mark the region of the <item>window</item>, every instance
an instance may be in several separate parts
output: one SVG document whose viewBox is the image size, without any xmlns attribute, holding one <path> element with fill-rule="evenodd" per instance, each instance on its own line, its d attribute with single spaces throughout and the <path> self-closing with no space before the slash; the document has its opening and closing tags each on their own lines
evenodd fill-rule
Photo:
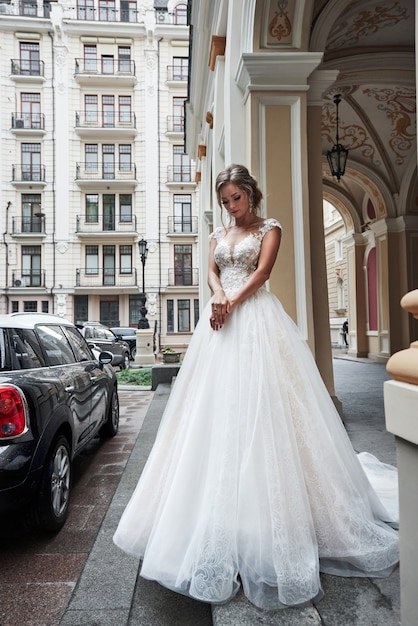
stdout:
<svg viewBox="0 0 418 626">
<path fill-rule="evenodd" d="M 115 21 L 116 17 L 115 3 L 114 0 L 99 0 L 99 17 L 100 21 Z"/>
<path fill-rule="evenodd" d="M 136 2 L 131 0 L 121 0 L 120 7 L 120 22 L 136 22 Z"/>
<path fill-rule="evenodd" d="M 103 95 L 102 98 L 102 103 L 103 127 L 115 127 L 115 114 L 114 95 Z"/>
<path fill-rule="evenodd" d="M 87 245 L 86 248 L 86 275 L 97 275 L 99 271 L 99 266 L 98 245 Z"/>
<path fill-rule="evenodd" d="M 103 194 L 103 231 L 115 231 L 115 194 Z"/>
<path fill-rule="evenodd" d="M 184 132 L 184 106 L 186 99 L 185 97 L 173 97 L 173 132 Z"/>
<path fill-rule="evenodd" d="M 98 120 L 98 99 L 97 95 L 85 95 L 85 118 L 87 124 L 97 124 Z"/>
<path fill-rule="evenodd" d="M 103 179 L 115 179 L 115 146 L 112 144 L 105 144 L 102 146 L 103 162 Z"/>
<path fill-rule="evenodd" d="M 43 348 L 47 356 L 48 362 L 51 366 L 57 365 L 70 364 L 76 362 L 75 356 L 68 339 L 64 333 L 63 329 L 59 326 L 51 326 L 44 325 L 40 326 L 37 326 L 37 333 Z"/>
<path fill-rule="evenodd" d="M 335 239 L 335 260 L 338 261 L 342 259 L 343 257 L 343 244 L 341 239 L 337 239 L 336 241 Z"/>
<path fill-rule="evenodd" d="M 131 96 L 119 96 L 119 122 L 122 124 L 131 124 Z"/>
<path fill-rule="evenodd" d="M 98 223 L 99 215 L 99 199 L 97 194 L 87 194 L 85 200 L 85 219 L 86 223 Z"/>
<path fill-rule="evenodd" d="M 131 145 L 119 145 L 119 168 L 121 172 L 127 172 L 131 171 L 132 166 L 131 159 Z"/>
<path fill-rule="evenodd" d="M 37 312 L 37 301 L 24 301 L 23 306 L 23 308 L 24 312 L 29 313 L 33 313 Z"/>
<path fill-rule="evenodd" d="M 199 320 L 200 312 L 199 305 L 199 301 L 198 299 L 194 299 L 194 326 L 195 328 Z"/>
<path fill-rule="evenodd" d="M 41 129 L 41 102 L 40 93 L 21 93 L 21 114 L 20 118 L 23 122 L 23 127 L 31 129 Z"/>
<path fill-rule="evenodd" d="M 104 299 L 100 301 L 100 321 L 104 324 L 111 326 L 119 326 L 119 300 L 117 296 L 113 298 L 108 296 Z M 110 330 L 105 329 L 99 333 L 101 338 L 102 339 L 110 340 L 114 339 L 114 335 Z M 96 326 L 95 331 L 99 331 L 100 330 Z"/>
<path fill-rule="evenodd" d="M 106 74 L 110 75 L 114 74 L 114 59 L 113 55 L 102 55 L 101 59 L 102 67 L 102 74 Z"/>
<path fill-rule="evenodd" d="M 97 72 L 97 49 L 96 45 L 84 45 L 84 63 L 85 71 L 90 72 Z"/>
<path fill-rule="evenodd" d="M 129 325 L 137 325 L 138 321 L 141 317 L 140 310 L 141 304 L 140 300 L 139 295 L 129 295 Z"/>
<path fill-rule="evenodd" d="M 22 180 L 27 181 L 41 181 L 41 143 L 22 143 L 21 147 L 22 163 Z"/>
<path fill-rule="evenodd" d="M 44 300 L 41 303 L 41 308 L 43 313 L 48 313 L 49 311 L 49 302 Z"/>
<path fill-rule="evenodd" d="M 37 4 L 35 0 L 23 0 L 19 3 L 20 5 L 20 14 L 24 16 L 37 16 Z"/>
<path fill-rule="evenodd" d="M 19 301 L 12 301 L 11 304 L 12 313 L 15 313 L 19 312 Z"/>
<path fill-rule="evenodd" d="M 41 211 L 41 194 L 22 194 L 22 233 L 38 233 L 42 232 L 42 218 L 39 214 Z"/>
<path fill-rule="evenodd" d="M 77 0 L 77 19 L 82 20 L 94 20 L 94 0 Z"/>
<path fill-rule="evenodd" d="M 88 295 L 76 295 L 74 298 L 74 320 L 76 324 L 83 322 L 88 320 Z"/>
<path fill-rule="evenodd" d="M 182 286 L 192 285 L 192 245 L 174 245 L 174 272 L 175 276 L 174 285 L 184 285 Z"/>
<path fill-rule="evenodd" d="M 22 246 L 22 280 L 25 286 L 40 287 L 41 285 L 41 246 L 37 245 L 31 246 Z"/>
<path fill-rule="evenodd" d="M 115 284 L 115 245 L 103 245 L 103 285 L 111 286 Z"/>
<path fill-rule="evenodd" d="M 180 299 L 178 302 L 178 332 L 190 332 L 190 300 Z"/>
<path fill-rule="evenodd" d="M 76 328 L 70 327 L 66 327 L 65 330 L 68 335 L 70 342 L 74 349 L 74 353 L 79 361 L 92 361 L 92 356 L 90 351 L 86 345 L 86 343 L 81 334 Z"/>
<path fill-rule="evenodd" d="M 184 4 L 181 4 L 177 5 L 174 11 L 174 24 L 179 25 L 187 25 L 187 6 Z"/>
<path fill-rule="evenodd" d="M 173 81 L 186 81 L 188 78 L 188 57 L 173 57 Z"/>
<path fill-rule="evenodd" d="M 132 245 L 121 245 L 119 250 L 120 252 L 120 274 L 132 274 Z"/>
<path fill-rule="evenodd" d="M 10 338 L 9 344 L 13 349 L 14 354 L 11 355 L 14 363 L 13 368 L 17 366 L 22 369 L 26 369 L 42 367 L 45 365 L 43 354 L 35 333 L 32 329 L 16 329 L 7 330 Z"/>
<path fill-rule="evenodd" d="M 128 223 L 132 222 L 132 194 L 121 194 L 119 197 L 120 208 L 120 212 L 119 217 L 120 222 Z"/>
<path fill-rule="evenodd" d="M 122 46 L 118 46 L 118 72 L 132 73 L 131 64 L 131 51 L 130 47 Z M 136 10 L 136 3 L 135 8 Z M 136 20 L 131 20 L 134 21 Z"/>
<path fill-rule="evenodd" d="M 170 299 L 168 300 L 167 301 L 167 332 L 170 333 L 170 332 L 174 332 L 174 300 Z"/>
<path fill-rule="evenodd" d="M 191 182 L 191 172 L 189 156 L 184 152 L 184 145 L 174 145 L 173 148 L 173 182 Z"/>
<path fill-rule="evenodd" d="M 173 199 L 174 219 L 174 233 L 188 233 L 192 232 L 191 203 L 191 196 L 184 194 L 175 194 Z"/>
<path fill-rule="evenodd" d="M 85 149 L 85 165 L 86 171 L 90 172 L 98 170 L 98 146 L 95 144 L 86 144 Z"/>
<path fill-rule="evenodd" d="M 24 75 L 38 76 L 41 75 L 40 57 L 39 50 L 39 43 L 20 42 L 20 73 Z"/>
</svg>

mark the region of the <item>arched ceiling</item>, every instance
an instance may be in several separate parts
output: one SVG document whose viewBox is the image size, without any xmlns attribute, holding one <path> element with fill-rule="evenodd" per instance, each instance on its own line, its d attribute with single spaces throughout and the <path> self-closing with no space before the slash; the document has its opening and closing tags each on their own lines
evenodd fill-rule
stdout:
<svg viewBox="0 0 418 626">
<path fill-rule="evenodd" d="M 364 203 L 364 194 L 368 193 L 364 182 L 368 174 L 374 185 L 378 182 L 392 202 L 392 208 L 387 207 L 387 216 L 418 214 L 418 202 L 416 193 L 416 140 L 415 17 L 414 0 L 315 0 L 314 5 L 309 50 L 324 52 L 321 70 L 339 70 L 338 78 L 324 98 L 322 121 L 322 148 L 324 163 L 324 184 L 331 188 L 336 185 L 343 186 L 359 207 Z M 326 164 L 326 153 L 335 142 L 336 110 L 333 98 L 338 92 L 342 98 L 339 108 L 339 141 L 349 152 L 346 173 L 339 184 L 331 177 Z M 412 191 L 405 194 L 405 187 Z"/>
</svg>

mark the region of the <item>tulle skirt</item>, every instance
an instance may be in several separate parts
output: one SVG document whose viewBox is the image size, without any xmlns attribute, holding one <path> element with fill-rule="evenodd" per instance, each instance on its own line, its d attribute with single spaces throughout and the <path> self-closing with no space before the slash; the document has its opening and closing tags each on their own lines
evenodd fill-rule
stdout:
<svg viewBox="0 0 418 626">
<path fill-rule="evenodd" d="M 153 449 L 113 539 L 122 550 L 143 558 L 141 575 L 183 594 L 212 603 L 228 602 L 237 592 L 241 583 L 248 599 L 258 607 L 270 609 L 299 605 L 322 596 L 319 571 L 344 576 L 387 576 L 398 561 L 398 534 L 388 523 L 396 523 L 396 495 L 390 493 L 385 506 L 369 482 L 321 378 L 309 348 L 275 296 L 263 288 L 237 307 L 221 331 L 213 331 L 209 326 L 210 304 L 206 307 L 196 329 L 168 401 Z M 377 479 L 388 468 L 396 483 L 396 471 L 366 457 Z"/>
</svg>

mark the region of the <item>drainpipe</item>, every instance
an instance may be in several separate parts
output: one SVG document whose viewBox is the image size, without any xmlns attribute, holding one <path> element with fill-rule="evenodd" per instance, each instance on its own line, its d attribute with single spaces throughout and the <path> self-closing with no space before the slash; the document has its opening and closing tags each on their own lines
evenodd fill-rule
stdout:
<svg viewBox="0 0 418 626">
<path fill-rule="evenodd" d="M 161 167 L 160 156 L 161 150 L 160 127 L 160 43 L 164 37 L 161 37 L 157 43 L 157 59 L 158 63 L 157 70 L 157 118 L 157 123 L 158 141 L 157 145 L 158 163 L 158 239 L 159 261 L 159 283 L 158 287 L 159 303 L 159 325 L 158 334 L 159 340 L 157 348 L 159 353 L 161 346 L 162 318 L 162 298 L 161 293 L 162 271 L 161 237 Z"/>
<path fill-rule="evenodd" d="M 9 209 L 12 203 L 9 200 L 6 206 L 6 217 L 5 230 L 3 234 L 3 240 L 5 247 L 5 256 L 6 254 L 5 263 L 5 286 L 4 293 L 5 291 L 6 309 L 6 313 L 9 313 L 9 303 L 8 286 L 8 282 L 9 260 L 8 262 L 9 255 L 7 239 L 6 239 L 8 232 L 8 221 Z"/>
<path fill-rule="evenodd" d="M 52 73 L 52 107 L 53 115 L 52 138 L 53 167 L 52 176 L 52 198 L 53 220 L 52 236 L 53 256 L 53 275 L 52 286 L 50 290 L 52 298 L 52 313 L 55 313 L 55 304 L 54 293 L 56 277 L 56 260 L 55 239 L 56 219 L 55 174 L 56 165 L 55 160 L 56 149 L 55 142 L 55 61 L 54 44 L 53 33 L 47 32 L 51 40 Z"/>
</svg>

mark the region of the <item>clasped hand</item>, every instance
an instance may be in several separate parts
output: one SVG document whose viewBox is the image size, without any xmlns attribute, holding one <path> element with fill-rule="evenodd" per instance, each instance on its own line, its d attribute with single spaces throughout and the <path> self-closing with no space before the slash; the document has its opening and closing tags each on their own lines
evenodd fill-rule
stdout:
<svg viewBox="0 0 418 626">
<path fill-rule="evenodd" d="M 210 319 L 210 325 L 213 330 L 217 330 L 221 329 L 225 322 L 232 309 L 230 301 L 225 297 L 217 297 L 212 302 L 212 311 Z"/>
</svg>

